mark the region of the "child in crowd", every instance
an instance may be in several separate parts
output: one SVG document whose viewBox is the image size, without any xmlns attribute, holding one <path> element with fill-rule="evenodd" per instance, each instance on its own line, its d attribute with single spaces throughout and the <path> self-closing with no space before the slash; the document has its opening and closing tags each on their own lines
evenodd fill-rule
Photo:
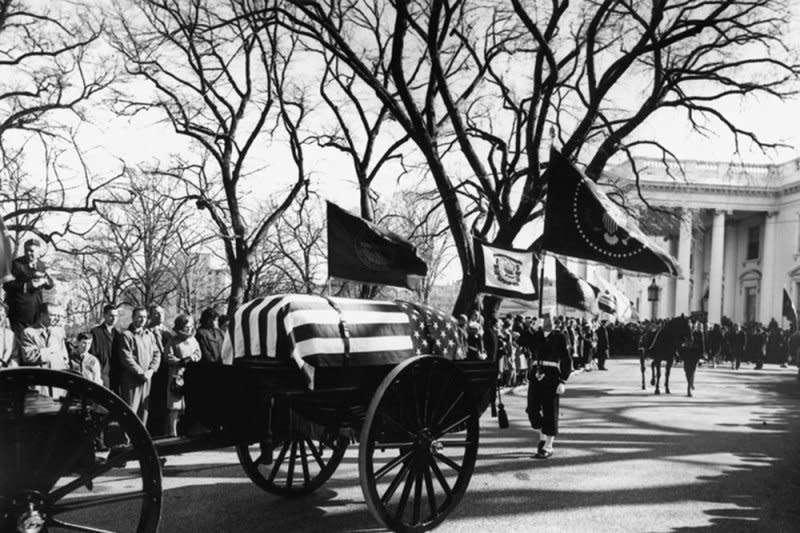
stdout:
<svg viewBox="0 0 800 533">
<path fill-rule="evenodd" d="M 89 353 L 92 343 L 92 337 L 89 333 L 83 332 L 77 335 L 75 350 L 70 359 L 70 367 L 74 372 L 78 373 L 88 380 L 98 384 L 102 385 L 102 375 L 101 366 L 98 359 L 93 355 Z"/>
</svg>

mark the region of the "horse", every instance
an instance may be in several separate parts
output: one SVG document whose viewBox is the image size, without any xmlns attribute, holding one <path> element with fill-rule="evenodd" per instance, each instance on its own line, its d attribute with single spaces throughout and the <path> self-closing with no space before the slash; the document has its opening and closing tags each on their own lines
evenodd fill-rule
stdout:
<svg viewBox="0 0 800 533">
<path fill-rule="evenodd" d="M 655 385 L 655 394 L 660 394 L 661 362 L 666 361 L 666 369 L 664 385 L 665 391 L 669 395 L 669 377 L 678 347 L 691 336 L 691 328 L 689 320 L 686 316 L 682 315 L 670 320 L 657 331 L 650 343 L 646 344 L 640 356 L 640 364 L 642 375 L 642 389 L 645 390 L 645 358 L 650 357 L 652 361 L 651 366 L 651 385 Z"/>
</svg>

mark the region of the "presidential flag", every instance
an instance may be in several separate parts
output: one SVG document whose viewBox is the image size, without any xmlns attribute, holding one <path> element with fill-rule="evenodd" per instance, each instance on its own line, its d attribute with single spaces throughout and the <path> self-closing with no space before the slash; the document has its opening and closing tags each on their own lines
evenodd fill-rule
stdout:
<svg viewBox="0 0 800 533">
<path fill-rule="evenodd" d="M 543 235 L 539 241 L 544 249 L 558 254 L 590 260 L 633 271 L 680 276 L 680 270 L 676 260 L 647 238 L 628 215 L 602 192 L 595 183 L 576 168 L 569 160 L 556 150 L 552 150 L 546 174 L 547 194 Z"/>
<path fill-rule="evenodd" d="M 783 315 L 790 323 L 792 331 L 793 330 L 797 329 L 797 314 L 796 309 L 789 295 L 788 291 L 784 287 L 783 292 L 783 300 L 782 311 Z"/>
<path fill-rule="evenodd" d="M 241 306 L 235 313 L 225 341 L 225 362 L 244 357 L 267 357 L 294 361 L 299 368 L 309 365 L 314 367 L 331 366 L 361 366 L 395 364 L 415 355 L 430 354 L 461 360 L 465 355 L 465 347 L 459 344 L 458 327 L 454 318 L 425 305 L 401 301 L 386 301 L 334 298 L 303 294 L 287 294 L 255 299 Z"/>
<path fill-rule="evenodd" d="M 475 238 L 474 243 L 479 281 L 479 291 L 485 293 L 506 297 L 525 300 L 536 300 L 538 296 L 536 280 L 538 262 L 533 252 L 490 245 Z"/>
<path fill-rule="evenodd" d="M 597 289 L 588 282 L 573 274 L 560 260 L 556 259 L 555 263 L 556 267 L 556 297 L 557 303 L 577 309 L 590 312 L 594 312 L 597 304 L 596 299 L 596 295 Z"/>
<path fill-rule="evenodd" d="M 9 239 L 1 214 L 0 217 L 0 284 L 13 280 L 14 278 L 11 272 L 11 263 L 13 259 L 13 253 L 10 238 Z"/>
<path fill-rule="evenodd" d="M 328 201 L 327 206 L 328 236 L 328 266 L 329 276 L 353 281 L 405 287 L 413 289 L 419 286 L 428 270 L 427 265 L 417 254 L 415 246 L 405 239 L 393 233 L 352 214 Z"/>
</svg>

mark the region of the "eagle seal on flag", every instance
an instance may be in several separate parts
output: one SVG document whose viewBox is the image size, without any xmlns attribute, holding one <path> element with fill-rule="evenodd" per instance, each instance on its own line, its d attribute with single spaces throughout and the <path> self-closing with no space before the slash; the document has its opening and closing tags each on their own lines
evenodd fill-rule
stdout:
<svg viewBox="0 0 800 533">
<path fill-rule="evenodd" d="M 547 172 L 547 195 L 543 235 L 538 242 L 542 249 L 561 255 L 591 260 L 627 270 L 656 274 L 680 275 L 680 269 L 676 260 L 647 237 L 627 213 L 607 197 L 592 180 L 588 178 L 557 150 L 552 150 Z"/>
<path fill-rule="evenodd" d="M 516 287 L 520 285 L 522 270 L 522 262 L 514 258 L 504 254 L 497 253 L 494 256 L 495 261 L 494 266 L 494 272 L 497 279 L 501 282 L 508 285 Z"/>
</svg>

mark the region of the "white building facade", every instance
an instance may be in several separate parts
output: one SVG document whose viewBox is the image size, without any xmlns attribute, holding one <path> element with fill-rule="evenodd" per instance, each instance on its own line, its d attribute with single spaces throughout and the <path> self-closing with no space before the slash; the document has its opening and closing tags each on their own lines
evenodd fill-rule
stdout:
<svg viewBox="0 0 800 533">
<path fill-rule="evenodd" d="M 740 323 L 758 321 L 766 325 L 772 318 L 782 325 L 782 290 L 786 288 L 795 303 L 800 300 L 800 158 L 780 165 L 744 165 L 698 161 L 682 161 L 683 173 L 676 167 L 668 173 L 661 160 L 638 160 L 641 193 L 650 205 L 681 214 L 671 229 L 653 238 L 677 259 L 684 274 L 682 279 L 637 276 L 601 267 L 572 262 L 572 271 L 589 279 L 600 277 L 614 284 L 630 299 L 641 318 L 663 318 L 700 311 L 707 313 L 709 323 L 719 323 L 723 316 Z M 619 186 L 630 189 L 630 201 L 636 201 L 635 179 L 630 167 L 626 164 L 611 169 L 609 176 Z M 648 288 L 654 281 L 659 288 L 659 298 L 654 303 L 648 300 Z"/>
</svg>

